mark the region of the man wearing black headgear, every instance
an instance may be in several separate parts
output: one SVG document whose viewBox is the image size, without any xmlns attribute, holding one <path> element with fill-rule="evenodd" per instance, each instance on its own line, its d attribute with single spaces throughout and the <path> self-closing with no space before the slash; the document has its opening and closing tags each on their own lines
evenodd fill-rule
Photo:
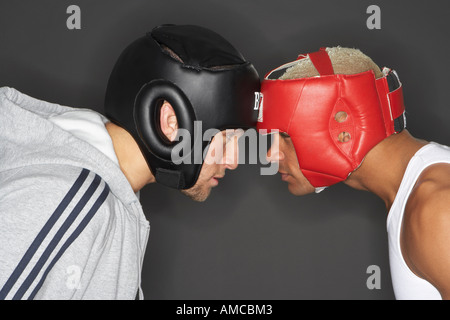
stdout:
<svg viewBox="0 0 450 320">
<path fill-rule="evenodd" d="M 225 168 L 204 168 L 202 159 L 197 156 L 207 151 L 211 139 L 202 138 L 208 130 L 216 129 L 224 134 L 226 129 L 249 128 L 255 125 L 256 114 L 252 107 L 255 92 L 259 89 L 259 78 L 256 71 L 229 42 L 212 31 L 195 26 L 182 26 L 166 25 L 155 28 L 150 34 L 137 40 L 126 49 L 119 58 L 109 80 L 105 102 L 106 115 L 116 124 L 128 132 L 137 143 L 151 171 L 147 173 L 146 177 L 173 188 L 180 189 L 195 200 L 205 200 L 211 186 L 217 183 L 214 177 L 223 177 Z M 180 157 L 184 161 L 180 164 L 174 162 L 175 150 L 184 142 L 187 152 Z M 175 142 L 178 125 L 190 135 L 190 141 Z M 194 125 L 196 121 L 201 122 L 201 130 Z M 205 171 L 212 171 L 205 176 Z M 203 174 L 199 173 L 203 166 Z M 116 127 L 115 132 L 121 131 Z M 238 160 L 231 159 L 232 163 Z"/>
<path fill-rule="evenodd" d="M 144 215 L 136 193 L 148 183 L 157 182 L 180 190 L 195 200 L 204 201 L 227 169 L 234 169 L 237 165 L 237 131 L 226 130 L 252 127 L 256 118 L 253 109 L 254 92 L 259 91 L 259 78 L 253 66 L 223 38 L 210 30 L 194 26 L 161 26 L 129 45 L 117 61 L 109 80 L 105 102 L 106 117 L 87 109 L 75 109 L 35 99 L 10 88 L 0 88 L 0 262 L 0 299 L 134 299 L 138 290 L 141 297 L 140 280 L 142 263 L 149 232 L 149 224 Z"/>
</svg>

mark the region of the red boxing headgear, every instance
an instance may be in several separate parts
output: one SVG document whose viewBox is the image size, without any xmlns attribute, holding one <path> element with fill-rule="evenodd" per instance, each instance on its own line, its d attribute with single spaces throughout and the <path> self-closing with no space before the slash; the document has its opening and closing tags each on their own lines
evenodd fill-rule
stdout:
<svg viewBox="0 0 450 320">
<path fill-rule="evenodd" d="M 291 138 L 295 148 L 301 171 L 311 184 L 316 188 L 329 186 L 345 180 L 352 172 L 360 166 L 367 153 L 377 144 L 392 134 L 401 132 L 406 125 L 402 86 L 395 71 L 384 68 L 382 78 L 376 79 L 373 70 L 351 75 L 335 74 L 328 54 L 323 47 L 320 51 L 308 54 L 311 61 L 321 76 L 288 80 L 268 79 L 273 72 L 290 67 L 307 56 L 303 54 L 295 61 L 277 68 L 266 75 L 261 86 L 261 94 L 258 98 L 260 111 L 257 127 L 258 130 L 264 129 L 268 131 L 275 129 L 288 134 Z M 343 134 L 347 137 L 344 141 Z"/>
</svg>

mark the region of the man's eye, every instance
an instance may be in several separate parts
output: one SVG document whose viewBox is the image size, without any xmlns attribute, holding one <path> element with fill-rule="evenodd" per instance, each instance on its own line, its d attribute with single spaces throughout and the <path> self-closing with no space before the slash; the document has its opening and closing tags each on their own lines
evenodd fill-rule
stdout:
<svg viewBox="0 0 450 320">
<path fill-rule="evenodd" d="M 224 142 L 227 143 L 229 142 L 234 138 L 235 134 L 233 133 L 227 133 L 225 136 Z"/>
<path fill-rule="evenodd" d="M 288 134 L 284 132 L 280 132 L 280 136 L 282 136 L 284 138 L 290 138 L 290 134 L 289 136 Z"/>
</svg>

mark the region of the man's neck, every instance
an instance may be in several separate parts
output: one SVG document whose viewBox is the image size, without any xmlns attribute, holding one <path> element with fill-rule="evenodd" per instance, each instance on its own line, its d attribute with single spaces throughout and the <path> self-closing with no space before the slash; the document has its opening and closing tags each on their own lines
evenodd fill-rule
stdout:
<svg viewBox="0 0 450 320">
<path fill-rule="evenodd" d="M 418 150 L 428 143 L 428 142 L 414 138 L 406 129 L 402 133 L 391 136 L 380 143 L 371 150 L 366 156 L 361 166 L 351 174 L 345 183 L 353 188 L 372 192 L 381 198 L 385 203 L 387 209 L 389 210 L 395 198 L 407 167 L 411 159 Z"/>
<path fill-rule="evenodd" d="M 136 192 L 143 188 L 146 184 L 154 182 L 156 181 L 148 166 L 143 155 L 133 137 L 124 129 L 110 122 L 106 124 L 106 129 L 111 137 L 116 155 L 119 161 L 120 168 L 129 182 L 134 192 Z"/>
</svg>

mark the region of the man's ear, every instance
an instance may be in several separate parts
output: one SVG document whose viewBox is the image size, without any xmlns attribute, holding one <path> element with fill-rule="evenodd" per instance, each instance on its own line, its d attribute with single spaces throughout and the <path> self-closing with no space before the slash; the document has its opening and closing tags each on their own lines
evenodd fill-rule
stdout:
<svg viewBox="0 0 450 320">
<path fill-rule="evenodd" d="M 165 101 L 164 102 L 161 107 L 160 114 L 160 126 L 163 133 L 167 138 L 170 142 L 175 140 L 177 134 L 178 124 L 176 116 L 172 106 L 171 106 L 169 102 Z"/>
</svg>

